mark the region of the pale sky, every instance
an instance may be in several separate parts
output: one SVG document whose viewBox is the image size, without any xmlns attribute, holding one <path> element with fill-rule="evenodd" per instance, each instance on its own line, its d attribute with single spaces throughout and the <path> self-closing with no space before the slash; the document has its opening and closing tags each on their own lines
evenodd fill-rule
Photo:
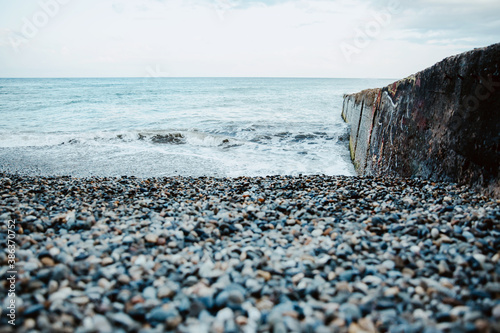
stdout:
<svg viewBox="0 0 500 333">
<path fill-rule="evenodd" d="M 41 0 L 0 0 L 0 77 L 143 77 L 147 76 L 198 77 L 275 77 L 402 78 L 428 67 L 448 56 L 500 42 L 500 0 L 311 0 Z"/>
</svg>

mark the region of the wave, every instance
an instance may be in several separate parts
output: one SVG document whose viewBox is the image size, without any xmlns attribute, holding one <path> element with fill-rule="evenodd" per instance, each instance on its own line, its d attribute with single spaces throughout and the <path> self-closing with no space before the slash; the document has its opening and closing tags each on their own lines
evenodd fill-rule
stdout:
<svg viewBox="0 0 500 333">
<path fill-rule="evenodd" d="M 240 140 L 231 137 L 216 135 L 195 131 L 143 131 L 139 132 L 108 133 L 92 136 L 84 136 L 76 138 L 71 138 L 60 143 L 60 145 L 70 145 L 96 143 L 121 143 L 140 142 L 153 145 L 186 145 L 205 147 L 224 147 L 226 148 L 241 145 Z"/>
<path fill-rule="evenodd" d="M 344 130 L 337 130 L 329 132 L 319 131 L 278 131 L 274 128 L 253 128 L 249 131 L 249 127 L 239 127 L 241 128 L 222 129 L 201 131 L 196 129 L 164 130 L 143 130 L 117 131 L 86 133 L 13 133 L 0 135 L 0 147 L 18 147 L 41 146 L 74 145 L 126 144 L 130 143 L 143 144 L 155 146 L 180 145 L 186 145 L 198 147 L 221 147 L 227 149 L 243 145 L 286 146 L 300 146 L 330 142 L 342 142 L 348 139 L 348 132 Z"/>
<path fill-rule="evenodd" d="M 300 132 L 296 133 L 288 132 L 279 132 L 272 135 L 266 134 L 259 134 L 254 136 L 250 141 L 257 143 L 265 143 L 277 140 L 277 141 L 281 142 L 296 143 L 303 143 L 321 141 L 329 141 L 338 139 L 342 136 L 335 133 L 317 132 Z"/>
<path fill-rule="evenodd" d="M 81 104 L 85 102 L 82 100 L 72 100 L 67 102 L 66 102 L 62 105 L 68 106 L 66 105 Z"/>
</svg>

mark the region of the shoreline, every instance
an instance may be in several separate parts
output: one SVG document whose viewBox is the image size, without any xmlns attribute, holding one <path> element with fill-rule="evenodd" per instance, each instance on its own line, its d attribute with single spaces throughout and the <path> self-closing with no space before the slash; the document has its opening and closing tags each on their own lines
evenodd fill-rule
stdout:
<svg viewBox="0 0 500 333">
<path fill-rule="evenodd" d="M 423 331 L 430 328 L 439 331 L 500 331 L 500 201 L 476 193 L 467 187 L 414 179 L 379 178 L 348 176 L 281 176 L 228 178 L 192 177 L 128 178 L 100 177 L 83 178 L 22 176 L 0 173 L 0 217 L 16 221 L 18 285 L 16 331 L 101 332 L 158 332 L 166 330 L 181 332 L 277 332 L 296 331 L 332 332 Z M 0 322 L 2 330 L 9 330 L 5 311 Z M 7 291 L 5 282 L 2 286 L 2 298 L 5 304 Z M 2 252 L 0 259 L 5 267 L 6 253 Z"/>
</svg>

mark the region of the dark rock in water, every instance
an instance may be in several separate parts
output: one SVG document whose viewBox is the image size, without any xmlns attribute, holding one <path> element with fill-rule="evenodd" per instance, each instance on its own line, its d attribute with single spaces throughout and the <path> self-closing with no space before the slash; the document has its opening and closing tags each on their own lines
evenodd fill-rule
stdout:
<svg viewBox="0 0 500 333">
<path fill-rule="evenodd" d="M 455 182 L 479 187 L 486 192 L 500 196 L 500 180 L 498 170 L 500 163 L 500 153 L 498 149 L 500 138 L 500 76 L 499 68 L 500 44 L 495 44 L 490 46 L 447 58 L 433 66 L 381 89 L 366 90 L 356 94 L 344 96 L 343 117 L 351 126 L 350 150 L 357 171 L 362 175 L 398 175 L 404 177 L 421 177 L 434 180 Z"/>
<path fill-rule="evenodd" d="M 184 144 L 185 142 L 185 137 L 180 133 L 168 133 L 170 134 L 162 135 L 158 134 L 152 137 L 151 141 L 155 143 L 168 144 Z"/>
</svg>

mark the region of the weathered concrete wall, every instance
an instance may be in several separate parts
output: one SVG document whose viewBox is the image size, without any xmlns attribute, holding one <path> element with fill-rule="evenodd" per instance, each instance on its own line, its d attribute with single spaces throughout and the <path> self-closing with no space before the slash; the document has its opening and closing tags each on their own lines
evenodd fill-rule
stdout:
<svg viewBox="0 0 500 333">
<path fill-rule="evenodd" d="M 448 58 L 425 70 L 380 89 L 367 90 L 354 94 L 344 96 L 343 117 L 351 126 L 350 146 L 352 158 L 359 175 L 395 175 L 405 177 L 419 176 L 427 179 L 458 182 L 480 188 L 489 194 L 500 195 L 500 43 L 484 48 L 478 49 Z"/>
</svg>

